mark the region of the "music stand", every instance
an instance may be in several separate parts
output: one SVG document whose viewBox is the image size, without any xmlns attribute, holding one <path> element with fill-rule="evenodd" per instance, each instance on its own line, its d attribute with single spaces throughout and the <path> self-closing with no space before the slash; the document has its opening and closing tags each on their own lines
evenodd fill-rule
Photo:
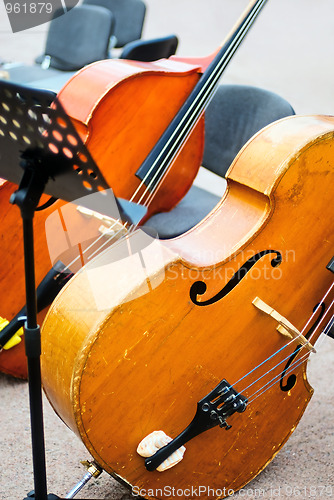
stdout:
<svg viewBox="0 0 334 500">
<path fill-rule="evenodd" d="M 34 251 L 33 217 L 43 193 L 69 201 L 79 198 L 83 206 L 86 195 L 100 192 L 101 211 L 111 216 L 115 216 L 115 199 L 105 180 L 53 92 L 36 89 L 0 81 L 0 177 L 20 185 L 9 201 L 20 208 L 23 225 L 23 232 L 26 302 L 25 345 L 28 367 L 28 375 L 34 481 L 35 491 L 28 497 L 37 500 L 51 500 L 60 499 L 54 494 L 47 495 L 47 485 L 43 417 L 40 358 L 41 352 L 40 328 L 37 323 Z M 91 209 L 89 201 L 86 206 Z M 120 207 L 117 201 L 116 209 Z"/>
</svg>

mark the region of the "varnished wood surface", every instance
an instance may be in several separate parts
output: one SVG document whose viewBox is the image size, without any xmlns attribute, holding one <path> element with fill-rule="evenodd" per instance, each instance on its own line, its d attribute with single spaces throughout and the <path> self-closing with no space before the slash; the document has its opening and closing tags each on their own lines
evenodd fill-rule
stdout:
<svg viewBox="0 0 334 500">
<path fill-rule="evenodd" d="M 238 156 L 229 172 L 228 191 L 225 197 L 209 216 L 191 231 L 176 239 L 162 242 L 162 264 L 156 263 L 156 250 L 147 249 L 149 281 L 153 291 L 143 294 L 148 280 L 133 273 L 120 261 L 108 264 L 108 254 L 101 255 L 95 265 L 110 304 L 110 310 L 98 310 L 90 284 L 94 267 L 87 267 L 61 292 L 50 310 L 43 327 L 43 376 L 46 392 L 56 411 L 80 437 L 95 459 L 109 472 L 138 487 L 157 489 L 169 484 L 184 489 L 190 485 L 209 484 L 213 489 L 228 487 L 237 490 L 258 474 L 273 457 L 294 430 L 313 392 L 306 379 L 306 359 L 292 372 L 297 376 L 295 386 L 288 392 L 281 391 L 278 381 L 287 359 L 297 347 L 293 342 L 263 365 L 264 361 L 287 344 L 287 339 L 277 332 L 275 322 L 252 305 L 253 299 L 258 295 L 301 330 L 334 279 L 326 267 L 333 255 L 332 198 L 334 152 L 333 147 L 334 119 L 325 117 L 293 117 L 270 126 L 254 138 Z M 250 399 L 266 384 L 270 385 L 273 376 L 277 377 L 276 383 L 251 403 L 243 414 L 235 414 L 228 420 L 232 427 L 228 432 L 215 428 L 188 442 L 184 459 L 174 468 L 162 473 L 145 471 L 143 459 L 136 454 L 136 447 L 144 436 L 155 430 L 163 430 L 173 438 L 188 425 L 195 412 L 197 402 L 224 378 Z M 190 286 L 199 278 L 208 285 L 203 300 L 213 296 L 223 287 L 227 279 L 252 255 L 266 249 L 279 250 L 283 258 L 282 264 L 273 270 L 270 255 L 263 257 L 248 275 L 222 300 L 206 307 L 195 306 L 189 299 Z M 108 265 L 117 286 L 109 286 Z M 251 185 L 244 185 L 250 171 Z M 312 342 L 320 335 L 317 330 Z"/>
<path fill-rule="evenodd" d="M 114 191 L 115 195 L 130 200 L 139 187 L 139 194 L 132 200 L 138 202 L 146 188 L 135 175 L 137 171 L 185 101 L 200 77 L 198 66 L 166 59 L 153 63 L 141 63 L 132 61 L 116 60 L 98 61 L 78 72 L 58 94 L 58 98 L 71 118 L 99 168 Z M 148 207 L 147 217 L 157 212 L 169 210 L 184 196 L 192 184 L 201 163 L 204 145 L 204 120 L 201 119 L 185 142 Z M 147 194 L 140 203 L 146 205 Z"/>
</svg>

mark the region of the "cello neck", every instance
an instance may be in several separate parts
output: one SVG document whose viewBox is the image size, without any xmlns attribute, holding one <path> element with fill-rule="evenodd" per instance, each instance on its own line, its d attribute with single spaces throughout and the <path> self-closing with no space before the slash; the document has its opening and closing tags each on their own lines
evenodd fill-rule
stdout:
<svg viewBox="0 0 334 500">
<path fill-rule="evenodd" d="M 214 94 L 220 79 L 226 67 L 248 32 L 267 0 L 252 0 L 248 7 L 224 42 L 212 61 L 204 72 L 191 93 L 183 105 L 150 153 L 135 174 L 147 187 L 152 193 L 156 190 L 171 164 L 201 116 Z"/>
</svg>

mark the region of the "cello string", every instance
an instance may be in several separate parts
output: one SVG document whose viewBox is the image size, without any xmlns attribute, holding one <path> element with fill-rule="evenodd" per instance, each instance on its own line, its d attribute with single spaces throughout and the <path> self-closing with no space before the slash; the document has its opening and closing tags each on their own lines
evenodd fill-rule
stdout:
<svg viewBox="0 0 334 500">
<path fill-rule="evenodd" d="M 285 372 L 284 376 L 287 375 L 296 368 L 302 364 L 307 353 L 302 357 L 302 358 L 297 360 L 293 363 L 291 365 L 287 371 Z M 268 383 L 272 382 L 276 377 L 276 379 L 273 383 L 254 398 L 249 401 L 250 404 L 272 387 L 277 381 L 278 377 L 282 376 L 279 374 L 270 381 Z M 251 398 L 261 390 L 262 388 L 261 388 L 253 394 L 250 398 Z M 323 334 L 323 338 L 322 340 L 326 337 Z M 267 383 L 266 385 L 262 387 L 266 387 Z M 298 364 L 295 363 L 297 363 L 298 360 Z M 296 364 L 296 366 L 292 366 L 295 365 Z M 333 316 L 332 319 L 334 318 Z"/>
<path fill-rule="evenodd" d="M 273 386 L 278 380 L 282 378 L 282 373 L 280 373 L 276 375 L 270 380 L 260 388 L 252 394 L 249 398 L 249 403 L 253 402 L 258 397 L 263 394 Z M 284 373 L 284 378 L 287 374 L 288 375 L 302 364 L 307 356 L 307 353 L 303 353 L 305 354 L 300 358 L 296 359 L 288 368 Z M 255 397 L 256 398 L 253 397 L 257 394 L 259 395 Z"/>
<path fill-rule="evenodd" d="M 134 224 L 128 225 L 130 226 L 123 225 L 123 227 L 119 229 L 116 233 L 109 237 L 95 250 L 87 258 L 87 264 L 97 253 L 101 254 L 102 250 L 107 251 L 108 249 L 119 241 L 119 239 L 114 240 L 118 235 L 122 236 L 122 232 L 125 228 L 127 231 L 126 235 L 127 235 L 134 231 L 139 225 Z M 91 243 L 87 248 L 82 251 L 82 255 L 88 252 L 98 241 L 107 236 L 101 234 L 98 238 Z M 69 270 L 72 265 L 80 261 L 80 255 L 72 260 L 69 264 L 65 266 L 64 270 L 62 272 Z M 116 219 L 114 225 L 108 228 L 109 230 L 113 228 L 117 223 L 121 223 L 121 219 Z M 103 248 L 107 246 L 105 245 L 110 245 L 106 248 Z"/>
<path fill-rule="evenodd" d="M 232 385 L 235 385 L 240 382 L 252 373 L 269 361 L 282 351 L 284 349 L 290 345 L 296 339 L 291 339 L 289 342 L 272 354 L 267 358 L 260 363 L 250 371 L 243 376 Z M 334 282 L 333 282 L 319 303 L 315 310 L 311 316 L 311 320 L 312 319 L 320 307 L 320 304 L 325 300 L 332 289 L 334 285 Z M 303 334 L 304 333 L 306 328 L 309 324 L 310 320 L 307 320 L 307 322 L 303 329 L 301 330 L 301 334 Z M 328 311 L 324 314 L 324 318 L 325 317 Z M 321 320 L 318 326 L 321 324 L 322 320 Z M 310 341 L 313 335 L 310 337 Z M 332 302 L 330 306 L 334 303 Z"/>
<path fill-rule="evenodd" d="M 109 243 L 109 241 L 105 241 L 100 247 L 90 254 L 87 260 L 91 260 L 97 253 L 101 251 L 101 249 Z M 127 230 L 126 236 L 130 234 L 136 230 L 138 226 L 138 224 L 132 224 L 129 226 L 125 226 Z M 121 233 L 123 228 L 122 228 L 112 236 L 112 240 L 113 239 L 117 237 L 119 233 Z M 118 238 L 117 240 L 113 242 L 110 246 L 112 246 L 119 241 Z M 105 249 L 106 250 L 108 250 L 109 247 Z"/>
<path fill-rule="evenodd" d="M 278 374 L 270 381 L 261 388 L 251 395 L 252 396 L 249 397 L 254 399 L 249 400 L 249 403 L 253 402 L 256 399 L 263 394 L 268 390 L 276 383 L 278 379 L 282 377 L 282 374 Z M 305 358 L 308 354 L 309 353 L 305 353 L 302 357 L 295 361 L 290 365 L 288 370 L 284 373 L 284 376 L 288 375 L 289 373 L 302 364 Z M 329 322 L 323 330 L 320 335 L 321 335 L 321 340 L 319 343 L 319 347 L 327 336 L 324 333 L 327 328 L 328 325 L 334 320 L 334 316 L 333 315 L 331 319 Z M 274 382 L 254 398 L 253 397 L 255 395 L 260 391 L 266 387 L 270 382 Z M 332 303 L 333 304 L 334 300 Z"/>
<path fill-rule="evenodd" d="M 248 404 L 252 404 L 255 400 L 266 392 L 277 383 L 280 378 L 281 378 L 282 374 L 279 374 L 271 380 L 261 388 L 252 395 L 248 400 Z M 294 362 L 285 373 L 284 376 L 288 375 L 304 362 L 304 361 L 303 357 L 295 362 Z M 257 394 L 262 388 L 264 390 L 258 394 Z M 271 384 L 267 387 L 265 387 L 269 384 Z"/>
<path fill-rule="evenodd" d="M 91 244 L 82 251 L 82 255 L 84 255 L 102 239 L 106 236 L 102 234 L 96 238 Z M 71 270 L 70 268 L 76 263 L 81 260 L 80 255 L 76 257 L 75 256 L 71 262 L 66 265 L 62 271 L 63 274 L 63 272 Z M 102 249 L 106 244 L 110 242 L 110 240 L 106 240 L 93 254 L 91 254 L 87 260 L 91 259 L 94 254 Z M 113 229 L 114 226 L 119 222 L 120 222 L 120 219 L 116 219 L 114 223 L 109 229 Z M 110 239 L 113 239 L 123 230 L 121 229 L 113 235 Z"/>
<path fill-rule="evenodd" d="M 279 367 L 279 366 L 290 358 L 292 354 L 290 352 L 289 355 L 283 359 L 278 363 L 250 384 L 243 389 L 238 392 L 238 394 L 240 394 L 244 392 L 251 387 L 257 382 L 270 373 L 270 372 Z M 274 379 L 271 379 L 271 380 L 258 389 L 258 391 L 257 392 L 262 389 L 269 383 Z M 310 353 L 306 352 L 303 356 L 302 359 Z M 274 378 L 275 378 L 278 376 L 276 375 Z M 249 396 L 252 397 L 252 396 L 253 395 Z"/>
<path fill-rule="evenodd" d="M 278 363 L 257 379 L 255 380 L 245 388 L 238 392 L 238 394 L 244 392 L 265 376 L 278 367 L 292 356 L 291 352 L 288 356 L 283 359 Z M 334 303 L 334 298 L 328 308 L 326 312 L 321 319 L 315 330 L 312 334 L 312 336 L 314 335 L 329 314 L 331 314 L 331 308 Z M 307 350 L 299 360 L 295 361 L 291 366 L 301 359 L 301 362 L 310 354 Z M 285 348 L 289 346 L 295 340 L 299 340 L 298 339 L 293 339 L 287 344 L 282 348 L 278 351 L 282 351 Z M 240 381 L 249 375 L 247 374 L 232 385 L 234 386 Z M 256 392 L 260 391 L 262 388 L 266 387 L 266 385 L 272 381 L 270 380 Z M 326 335 L 323 335 L 321 340 L 318 345 L 320 346 L 324 339 Z M 320 334 L 320 337 L 326 329 L 327 325 Z M 297 354 L 304 348 L 301 346 Z M 257 369 L 255 368 L 249 373 L 251 373 Z M 276 376 L 272 380 L 278 377 Z M 330 321 L 334 318 L 332 317 Z M 265 363 L 263 362 L 261 365 Z M 249 396 L 252 397 L 253 395 Z"/>
<path fill-rule="evenodd" d="M 206 85 L 206 87 L 203 87 L 192 104 L 187 113 L 170 139 L 170 140 L 165 147 L 170 147 L 170 142 L 183 124 L 190 112 L 192 112 L 192 115 L 188 121 L 187 127 L 194 125 L 193 121 L 198 120 L 205 106 L 205 99 L 207 104 L 212 96 L 219 79 L 222 73 L 232 56 L 243 36 L 248 30 L 251 24 L 253 23 L 258 12 L 265 2 L 258 6 L 257 11 L 253 14 L 253 18 L 250 19 L 247 24 L 237 37 L 233 48 L 233 44 L 228 50 L 226 59 L 221 60 L 210 76 Z M 151 188 L 151 186 L 155 180 L 156 174 L 149 185 Z M 195 111 L 191 110 L 195 105 Z M 204 96 L 200 95 L 205 92 Z M 184 133 L 185 128 L 181 131 Z M 181 139 L 182 141 L 182 137 L 180 133 Z M 176 144 L 177 148 L 178 144 Z"/>
<path fill-rule="evenodd" d="M 175 155 L 179 150 L 185 139 L 189 134 L 189 127 L 191 129 L 197 122 L 213 94 L 216 86 L 225 68 L 250 27 L 253 23 L 260 10 L 263 6 L 266 0 L 260 2 L 250 18 L 245 24 L 242 29 L 224 55 L 225 57 L 221 59 L 209 76 L 208 80 L 198 94 L 182 119 L 160 153 L 142 182 L 144 183 L 153 170 L 164 153 L 165 155 L 162 165 L 171 163 Z M 159 169 L 147 186 L 146 190 L 141 196 L 138 203 L 143 202 L 144 196 L 153 185 L 152 193 L 156 188 L 154 184 L 156 177 L 165 166 L 160 166 Z M 136 191 L 130 201 L 133 201 L 139 190 L 140 186 Z M 164 152 L 168 149 L 168 153 Z M 149 199 L 152 194 L 149 194 Z"/>
<path fill-rule="evenodd" d="M 334 299 L 333 299 L 324 315 L 321 319 L 315 330 L 312 334 L 312 337 L 315 333 L 320 327 L 323 322 L 326 318 L 329 313 L 330 315 L 330 310 L 334 302 Z M 245 378 L 251 373 L 255 371 L 258 368 L 263 365 L 268 361 L 266 360 L 262 362 L 250 372 L 236 382 L 234 385 L 238 383 Z M 294 341 L 294 340 L 298 340 L 298 338 L 296 339 L 292 339 L 282 348 L 277 351 L 277 353 L 278 353 L 287 347 L 291 345 Z M 275 368 L 288 359 L 292 355 L 290 354 L 274 367 Z M 274 355 L 270 356 L 268 360 L 272 359 L 276 354 L 275 352 Z M 268 372 L 263 375 L 264 376 L 270 372 L 271 370 L 268 371 Z M 245 389 L 242 390 L 245 390 L 252 385 L 252 384 Z M 263 377 L 261 377 L 257 380 L 259 380 Z M 309 354 L 308 352 L 305 354 Z"/>
<path fill-rule="evenodd" d="M 263 394 L 273 386 L 278 380 L 282 378 L 283 373 L 280 373 L 275 376 L 265 384 L 252 394 L 252 395 L 247 398 L 249 404 L 259 397 L 259 396 Z M 304 362 L 305 358 L 307 357 L 309 353 L 304 353 L 304 355 L 300 358 L 293 362 L 284 373 L 284 377 L 293 371 Z M 324 334 L 322 340 L 323 341 L 325 337 L 325 335 Z M 239 394 L 245 391 L 241 391 L 237 394 Z M 255 398 L 253 397 L 257 394 L 258 394 Z M 326 330 L 324 329 L 322 333 Z"/>
<path fill-rule="evenodd" d="M 264 360 L 234 383 L 230 386 L 234 386 L 249 376 L 262 366 L 268 362 L 285 349 L 293 343 L 296 339 L 291 339 L 288 343 L 283 346 L 274 353 Z M 330 309 L 334 303 L 334 299 L 330 305 L 323 317 L 321 319 L 315 330 L 316 331 L 329 313 Z M 261 379 L 262 377 L 266 375 L 271 371 L 289 358 L 292 355 L 290 354 L 279 363 L 254 382 L 254 383 Z M 250 384 L 250 385 L 243 389 L 239 391 L 239 395 L 242 391 L 243 392 L 254 384 Z M 327 290 L 325 297 L 329 294 Z M 334 284 L 329 288 L 331 289 Z M 313 336 L 315 332 L 311 335 Z"/>
<path fill-rule="evenodd" d="M 179 128 L 183 126 L 183 122 L 187 119 L 187 115 L 191 112 L 193 113 L 187 125 L 192 125 L 192 120 L 197 117 L 197 119 L 199 118 L 198 113 L 203 111 L 204 107 L 203 101 L 204 101 L 210 97 L 210 92 L 212 96 L 214 89 L 214 87 L 220 77 L 223 70 L 226 66 L 233 54 L 232 51 L 236 49 L 240 38 L 242 38 L 243 32 L 240 32 L 239 36 L 234 43 L 234 47 L 232 45 L 227 52 L 227 58 L 220 62 L 210 76 L 206 85 L 209 89 L 207 91 L 206 87 L 203 87 L 190 108 L 187 113 L 183 120 L 178 127 Z M 243 30 L 244 31 L 249 28 L 251 23 L 255 19 L 250 19 L 250 20 Z M 170 141 L 174 139 L 173 135 L 166 147 L 170 147 Z M 191 108 L 197 105 L 197 109 L 193 112 Z M 202 98 L 202 93 L 207 92 Z M 175 130 L 174 135 L 177 133 L 178 129 Z M 200 100 L 199 105 L 196 101 Z M 185 126 L 183 129 L 183 133 L 186 128 Z M 151 184 L 153 183 L 154 179 L 153 177 Z M 255 18 L 256 11 L 253 16 Z M 213 79 L 213 83 L 209 81 Z M 259 11 L 260 5 L 258 9 Z"/>
<path fill-rule="evenodd" d="M 289 364 L 288 370 L 281 373 L 277 374 L 271 379 L 263 385 L 256 391 L 248 397 L 249 402 L 251 402 L 251 398 L 259 392 L 263 390 L 261 394 L 267 390 L 264 390 L 269 384 L 271 384 L 268 389 L 273 386 L 272 382 L 275 383 L 278 379 L 282 378 L 282 374 L 284 373 L 284 377 L 288 374 L 303 363 L 303 361 L 311 354 L 308 352 L 304 352 L 304 354 L 290 365 Z M 267 375 L 276 368 L 277 368 L 283 363 L 289 359 L 293 354 L 290 353 L 287 357 L 282 360 L 277 364 L 257 379 L 255 380 L 248 386 L 237 393 L 239 395 L 244 392 L 251 387 L 257 382 Z M 298 352 L 296 352 L 296 357 L 302 349 L 302 347 L 300 347 Z"/>
<path fill-rule="evenodd" d="M 327 292 L 316 308 L 306 324 L 303 329 L 302 332 L 303 333 L 309 325 L 312 320 L 320 307 L 321 307 L 321 303 L 325 301 L 327 297 L 333 288 L 334 286 L 334 281 L 331 286 L 329 288 Z M 314 332 L 313 332 L 309 340 L 312 340 L 312 338 L 314 334 Z"/>
</svg>

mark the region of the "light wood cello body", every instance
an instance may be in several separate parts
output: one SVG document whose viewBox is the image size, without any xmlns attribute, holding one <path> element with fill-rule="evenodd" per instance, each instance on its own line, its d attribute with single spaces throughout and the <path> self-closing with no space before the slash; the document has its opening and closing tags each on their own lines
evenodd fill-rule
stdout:
<svg viewBox="0 0 334 500">
<path fill-rule="evenodd" d="M 146 497 L 167 498 L 170 486 L 182 490 L 186 498 L 197 498 L 200 486 L 203 497 L 221 497 L 242 487 L 258 474 L 276 454 L 294 430 L 313 394 L 305 373 L 309 350 L 277 331 L 278 322 L 253 304 L 257 296 L 290 322 L 314 345 L 333 313 L 333 293 L 326 295 L 333 282 L 333 273 L 327 267 L 333 256 L 333 208 L 334 118 L 320 117 L 293 117 L 276 122 L 257 134 L 240 152 L 228 172 L 226 193 L 215 209 L 197 226 L 180 237 L 159 242 L 160 261 L 157 257 L 157 247 L 148 245 L 141 254 L 147 266 L 144 273 L 134 272 L 120 252 L 116 261 L 112 251 L 105 253 L 77 274 L 60 293 L 47 315 L 42 332 L 42 371 L 45 391 L 55 410 L 70 428 L 78 434 L 95 460 L 102 468 Z M 135 452 L 139 442 L 153 431 L 162 430 L 173 438 L 185 429 L 195 414 L 197 402 L 210 392 L 223 378 L 248 399 L 246 411 L 229 416 L 228 423 L 232 428 L 227 431 L 215 427 L 188 441 L 182 462 L 163 472 L 145 470 L 144 459 Z M 94 280 L 98 282 L 102 297 L 106 298 L 109 307 L 101 306 L 92 286 Z M 236 273 L 252 258 L 253 263 L 246 273 Z M 134 232 L 126 238 L 127 246 L 137 237 Z M 238 280 L 230 280 L 235 272 Z"/>
</svg>

